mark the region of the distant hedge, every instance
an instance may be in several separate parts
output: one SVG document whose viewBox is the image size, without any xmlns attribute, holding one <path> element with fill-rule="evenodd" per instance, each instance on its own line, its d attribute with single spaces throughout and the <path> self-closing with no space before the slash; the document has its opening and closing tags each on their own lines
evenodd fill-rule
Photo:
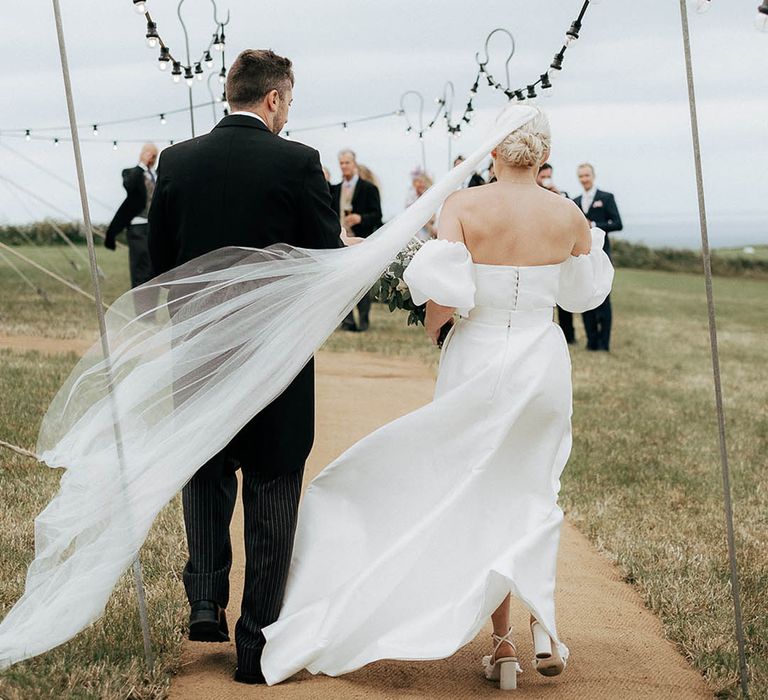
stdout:
<svg viewBox="0 0 768 700">
<path fill-rule="evenodd" d="M 667 248 L 653 248 L 619 239 L 611 240 L 613 261 L 616 267 L 702 274 L 702 255 L 700 251 L 694 250 Z M 754 258 L 744 255 L 719 255 L 715 249 L 712 256 L 712 264 L 713 274 L 725 277 L 743 277 L 757 279 L 768 279 L 768 259 Z"/>
<path fill-rule="evenodd" d="M 617 267 L 701 274 L 702 270 L 701 252 L 695 250 L 666 248 L 654 248 L 620 239 L 612 239 L 613 262 Z M 737 254 L 720 255 L 714 250 L 712 262 L 714 275 L 729 277 L 743 277 L 757 279 L 768 279 L 768 259 Z M 54 230 L 49 220 L 30 224 L 0 226 L 0 241 L 9 245 L 22 245 L 30 241 L 37 245 L 66 245 Z M 55 222 L 76 244 L 86 244 L 79 224 L 68 222 Z M 98 227 L 104 230 L 104 224 Z"/>
</svg>

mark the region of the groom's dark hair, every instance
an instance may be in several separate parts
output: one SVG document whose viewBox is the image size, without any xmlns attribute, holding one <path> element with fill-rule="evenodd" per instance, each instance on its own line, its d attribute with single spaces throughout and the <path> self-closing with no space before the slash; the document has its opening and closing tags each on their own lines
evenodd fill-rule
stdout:
<svg viewBox="0 0 768 700">
<path fill-rule="evenodd" d="M 288 88 L 293 86 L 295 80 L 290 59 L 280 56 L 269 50 L 258 50 L 248 49 L 239 54 L 229 70 L 226 86 L 226 97 L 233 111 L 260 103 L 272 90 L 277 90 L 282 98 Z"/>
</svg>

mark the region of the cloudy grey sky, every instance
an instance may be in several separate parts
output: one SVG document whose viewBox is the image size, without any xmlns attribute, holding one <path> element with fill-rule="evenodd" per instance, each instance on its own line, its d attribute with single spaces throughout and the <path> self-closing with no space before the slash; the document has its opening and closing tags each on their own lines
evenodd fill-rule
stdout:
<svg viewBox="0 0 768 700">
<path fill-rule="evenodd" d="M 427 97 L 427 122 L 446 79 L 456 83 L 458 112 L 476 71 L 474 56 L 490 30 L 501 25 L 514 33 L 518 49 L 511 65 L 513 83 L 527 83 L 546 68 L 581 4 L 580 0 L 421 0 L 328 0 L 324 3 L 296 0 L 267 5 L 244 0 L 219 0 L 233 15 L 227 33 L 229 55 L 245 47 L 269 47 L 294 59 L 297 82 L 289 129 L 397 110 L 402 92 L 417 89 Z M 554 132 L 553 160 L 558 185 L 576 194 L 575 166 L 586 159 L 596 163 L 599 187 L 615 192 L 628 224 L 626 234 L 658 244 L 667 240 L 690 244 L 695 198 L 678 3 L 674 0 L 603 0 L 590 6 L 580 40 L 570 53 L 553 97 L 541 103 L 550 114 Z M 764 69 L 768 36 L 753 29 L 757 0 L 713 0 L 709 14 L 691 16 L 710 212 L 716 244 L 768 242 L 768 200 L 764 195 L 768 157 L 768 75 Z M 63 0 L 79 121 L 93 123 L 185 107 L 187 89 L 156 69 L 156 53 L 144 47 L 144 24 L 129 0 Z M 74 183 L 74 170 L 70 144 L 12 138 L 7 129 L 30 129 L 67 124 L 50 1 L 30 0 L 3 11 L 4 37 L 14 37 L 0 63 L 0 141 Z M 420 161 L 420 147 L 399 117 L 368 124 L 303 133 L 294 137 L 318 148 L 336 176 L 335 152 L 348 145 L 379 175 L 387 217 L 403 209 L 411 171 Z M 107 221 L 121 200 L 120 169 L 134 164 L 139 145 L 123 143 L 114 152 L 112 139 L 183 139 L 189 136 L 188 116 L 180 113 L 163 126 L 157 118 L 136 124 L 100 128 L 101 143 L 84 143 L 84 155 L 95 220 Z M 76 193 L 4 148 L 0 150 L 0 175 L 34 191 L 74 218 L 79 213 Z M 16 196 L 0 181 L 0 222 L 18 222 L 56 213 L 25 195 Z M 185 0 L 185 10 L 195 55 L 213 31 L 210 0 Z M 481 114 L 477 125 L 453 145 L 454 152 L 471 152 L 486 121 L 503 105 L 502 97 L 484 89 L 477 101 Z M 179 54 L 183 39 L 175 17 L 175 1 L 147 0 L 163 37 Z M 428 169 L 438 177 L 448 169 L 447 136 L 437 128 L 426 137 Z M 494 73 L 503 74 L 504 41 L 492 45 Z M 198 130 L 210 130 L 214 117 L 210 107 L 197 111 Z M 206 83 L 195 83 L 195 102 L 208 101 Z M 66 132 L 44 132 L 48 138 Z"/>
</svg>

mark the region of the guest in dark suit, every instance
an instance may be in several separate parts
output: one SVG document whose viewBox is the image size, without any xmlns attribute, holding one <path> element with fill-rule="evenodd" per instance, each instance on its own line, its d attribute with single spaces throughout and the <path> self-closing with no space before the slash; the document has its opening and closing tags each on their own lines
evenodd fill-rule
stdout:
<svg viewBox="0 0 768 700">
<path fill-rule="evenodd" d="M 342 182 L 330 186 L 332 206 L 347 234 L 357 238 L 367 238 L 382 226 L 382 214 L 379 190 L 376 185 L 360 177 L 355 152 L 347 149 L 339 152 L 339 164 L 342 174 Z M 342 323 L 342 330 L 365 332 L 369 327 L 369 318 L 371 302 L 370 294 L 366 294 L 358 304 L 359 323 L 355 322 L 353 310 Z"/>
<path fill-rule="evenodd" d="M 150 225 L 149 248 L 155 271 L 159 274 L 203 254 L 229 245 L 261 248 L 280 243 L 316 249 L 341 247 L 339 218 L 334 211 L 318 154 L 314 149 L 278 136 L 287 120 L 294 80 L 291 61 L 268 51 L 248 50 L 239 55 L 229 71 L 226 89 L 232 111 L 208 134 L 164 150 L 160 163 L 156 190 L 149 216 Z M 221 453 L 203 467 L 182 491 L 189 555 L 183 578 L 191 609 L 189 639 L 212 642 L 229 640 L 224 610 L 229 600 L 229 573 L 232 561 L 229 528 L 237 494 L 236 467 L 242 468 L 245 521 L 246 576 L 241 613 L 235 632 L 238 662 L 235 680 L 247 683 L 264 683 L 259 660 L 265 641 L 261 629 L 278 619 L 292 550 L 304 464 L 314 441 L 314 370 L 311 361 L 282 395 L 249 422 Z"/>
<path fill-rule="evenodd" d="M 149 143 L 144 145 L 141 151 L 138 165 L 122 171 L 123 185 L 126 191 L 126 198 L 117 211 L 106 231 L 104 245 L 110 250 L 116 250 L 116 236 L 127 229 L 131 286 L 135 288 L 154 277 L 148 249 L 148 212 L 152 200 L 156 179 L 154 167 L 158 157 L 158 148 L 153 144 Z M 139 313 L 155 306 L 157 301 L 156 291 L 149 291 L 141 296 L 143 309 L 136 309 Z"/>
<path fill-rule="evenodd" d="M 462 185 L 463 190 L 465 188 L 480 186 L 486 184 L 485 179 L 478 172 L 474 172 L 466 179 Z M 458 155 L 454 161 L 454 167 L 456 167 L 466 160 L 463 155 Z"/>
<path fill-rule="evenodd" d="M 611 257 L 610 233 L 623 230 L 623 226 L 619 211 L 613 194 L 597 189 L 595 182 L 595 170 L 591 164 L 585 163 L 578 167 L 578 177 L 584 190 L 583 194 L 575 198 L 574 202 L 580 207 L 593 227 L 599 227 L 606 232 L 604 247 L 606 254 Z M 593 351 L 609 351 L 612 319 L 610 295 L 601 306 L 582 315 L 587 336 L 587 349 Z"/>
<path fill-rule="evenodd" d="M 553 166 L 549 163 L 544 163 L 539 169 L 537 176 L 537 184 L 541 187 L 549 191 L 564 197 L 568 198 L 568 193 L 557 188 L 553 180 Z M 575 344 L 576 340 L 575 331 L 573 323 L 573 314 L 557 306 L 558 317 L 558 321 L 568 344 Z"/>
</svg>

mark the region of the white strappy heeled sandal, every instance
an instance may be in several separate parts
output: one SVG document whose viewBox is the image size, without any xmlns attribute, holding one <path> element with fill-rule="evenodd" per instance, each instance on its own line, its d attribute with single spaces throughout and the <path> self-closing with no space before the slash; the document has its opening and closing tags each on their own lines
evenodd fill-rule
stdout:
<svg viewBox="0 0 768 700">
<path fill-rule="evenodd" d="M 537 672 L 544 676 L 549 677 L 560 675 L 566 667 L 566 660 L 562 658 L 557 645 L 553 644 L 549 635 L 538 621 L 534 620 L 530 624 L 534 647 L 534 666 Z"/>
<path fill-rule="evenodd" d="M 495 643 L 495 646 L 493 654 L 483 657 L 482 664 L 483 662 L 485 677 L 489 680 L 499 682 L 499 686 L 501 690 L 513 690 L 517 688 L 517 674 L 523 672 L 518 661 L 516 648 L 512 636 L 513 629 L 511 627 L 505 636 L 500 636 L 492 633 L 492 638 Z M 497 658 L 495 657 L 502 644 L 508 643 L 512 648 L 515 655 Z"/>
</svg>

